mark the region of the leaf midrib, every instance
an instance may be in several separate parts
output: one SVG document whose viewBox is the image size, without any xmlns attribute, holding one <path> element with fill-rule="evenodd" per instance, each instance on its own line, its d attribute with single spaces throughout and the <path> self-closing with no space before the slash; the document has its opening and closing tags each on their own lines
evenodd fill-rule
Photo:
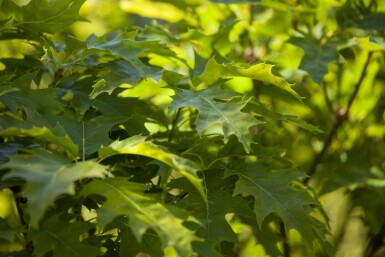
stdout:
<svg viewBox="0 0 385 257">
<path fill-rule="evenodd" d="M 223 113 L 223 112 L 214 105 L 214 103 L 208 99 L 201 95 L 199 95 L 199 97 L 206 101 L 209 105 L 210 105 L 222 116 L 232 129 L 236 135 L 240 135 L 239 131 L 235 128 L 237 127 L 232 126 L 232 124 Z M 224 103 L 225 105 L 228 103 Z"/>
<path fill-rule="evenodd" d="M 144 210 L 131 199 L 121 190 L 114 185 L 108 182 L 109 181 L 104 181 L 105 184 L 114 190 L 126 200 L 140 212 L 152 222 L 154 226 L 161 230 L 161 228 L 157 223 L 157 222 L 153 217 L 148 215 L 146 211 Z"/>
<path fill-rule="evenodd" d="M 288 213 L 289 216 L 295 219 L 296 219 L 294 215 L 292 215 L 290 211 L 283 205 L 267 190 L 263 187 L 259 185 L 259 184 L 255 182 L 249 177 L 235 170 L 231 169 L 230 170 L 232 171 L 237 174 L 237 175 L 242 177 L 246 179 L 251 182 L 251 183 L 255 185 L 262 191 L 269 195 L 286 213 Z M 263 199 L 262 197 L 261 195 L 261 199 Z"/>
<path fill-rule="evenodd" d="M 48 230 L 43 231 L 46 233 L 57 240 L 58 241 L 68 249 L 76 256 L 82 257 L 84 255 L 79 255 L 79 253 L 70 246 L 71 245 L 66 244 L 66 240 L 63 240 L 55 234 Z"/>
</svg>

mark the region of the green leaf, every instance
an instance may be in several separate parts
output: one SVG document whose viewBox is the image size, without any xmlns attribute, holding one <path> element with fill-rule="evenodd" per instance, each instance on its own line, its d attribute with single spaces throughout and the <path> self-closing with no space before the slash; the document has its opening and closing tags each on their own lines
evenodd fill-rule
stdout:
<svg viewBox="0 0 385 257">
<path fill-rule="evenodd" d="M 210 0 L 211 2 L 218 3 L 228 4 L 245 3 L 249 3 L 256 4 L 260 2 L 260 0 Z"/>
<path fill-rule="evenodd" d="M 81 41 L 74 37 L 70 35 L 67 35 L 65 38 L 65 49 L 64 49 L 67 54 L 76 54 L 77 51 L 81 51 L 85 49 L 86 47 L 86 43 L 82 41 Z"/>
<path fill-rule="evenodd" d="M 383 50 L 385 49 L 385 41 L 379 39 L 375 37 L 369 37 L 369 41 L 374 43 L 380 46 L 382 51 Z"/>
<path fill-rule="evenodd" d="M 11 111 L 15 113 L 19 108 L 23 107 L 28 109 L 47 113 L 48 112 L 56 112 L 63 108 L 63 104 L 59 102 L 56 93 L 57 89 L 52 88 L 38 89 L 31 89 L 31 84 L 33 80 L 37 73 L 33 72 L 34 73 L 27 73 L 21 76 L 12 82 L 11 87 L 1 94 L 0 95 L 0 101 L 4 103 Z"/>
<path fill-rule="evenodd" d="M 65 134 L 65 138 L 71 140 L 77 149 L 76 149 L 75 153 L 79 153 L 84 158 L 98 151 L 100 146 L 109 144 L 113 141 L 109 137 L 109 132 L 113 126 L 127 120 L 127 118 L 122 116 L 100 116 L 84 121 L 78 121 L 72 113 L 64 113 L 67 115 L 53 116 L 50 115 L 40 116 L 37 113 L 28 115 L 28 120 L 35 121 L 41 126 L 60 135 Z"/>
<path fill-rule="evenodd" d="M 129 31 L 131 32 L 117 33 L 111 33 L 98 38 L 93 41 L 87 43 L 88 49 L 97 49 L 103 51 L 105 51 L 129 61 L 138 57 L 144 54 L 153 53 L 169 57 L 178 58 L 174 52 L 170 50 L 168 46 L 162 43 L 158 40 L 149 40 L 145 39 L 137 40 L 137 31 Z"/>
<path fill-rule="evenodd" d="M 233 196 L 231 192 L 225 191 L 222 189 L 232 183 L 231 179 L 222 177 L 223 171 L 214 169 L 204 171 L 204 179 L 205 189 L 208 201 L 208 205 L 206 206 L 199 195 L 196 190 L 186 183 L 187 181 L 183 178 L 172 180 L 167 186 L 183 190 L 189 194 L 181 200 L 177 201 L 176 205 L 179 206 L 193 214 L 202 223 L 206 226 L 197 230 L 197 235 L 208 240 L 212 240 L 215 242 L 227 241 L 237 243 L 237 238 L 235 233 L 231 228 L 225 217 L 227 214 L 232 213 L 245 217 L 253 217 L 253 212 L 248 206 L 248 202 L 239 196 Z"/>
<path fill-rule="evenodd" d="M 223 256 L 218 250 L 216 246 L 216 242 L 212 240 L 204 240 L 206 241 L 198 242 L 194 242 L 193 245 L 195 252 L 196 252 L 202 257 L 223 257 Z"/>
<path fill-rule="evenodd" d="M 14 91 L 18 91 L 19 89 L 15 87 L 13 87 L 11 81 L 14 76 L 14 74 L 5 74 L 7 75 L 0 76 L 0 96 L 1 96 L 6 93 Z"/>
<path fill-rule="evenodd" d="M 20 225 L 20 218 L 16 215 L 12 215 L 6 219 L 0 218 L 0 249 L 1 253 L 4 253 L 8 255 L 12 255 L 11 251 L 14 252 L 23 251 L 25 242 L 20 236 L 21 234 L 26 232 L 26 228 Z M 3 197 L 5 192 L 3 189 L 0 193 L 2 200 L 2 208 L 7 205 L 6 201 Z M 11 200 L 14 197 L 11 191 L 10 196 Z"/>
<path fill-rule="evenodd" d="M 308 123 L 296 116 L 290 115 L 282 115 L 281 119 L 282 121 L 286 121 L 304 129 L 315 134 L 320 134 L 324 133 L 324 131 L 317 127 L 313 125 Z"/>
<path fill-rule="evenodd" d="M 330 160 L 326 163 L 324 163 L 320 166 L 318 171 L 315 176 L 320 183 L 318 194 L 323 195 L 332 192 L 340 188 L 349 187 L 356 187 L 361 184 L 367 183 L 368 178 L 372 176 L 371 172 L 366 172 L 371 168 L 369 164 L 362 161 L 362 153 L 356 153 L 355 155 L 351 156 L 348 155 L 348 163 L 342 163 L 338 160 Z"/>
<path fill-rule="evenodd" d="M 25 193 L 29 200 L 27 211 L 31 217 L 31 225 L 37 226 L 47 208 L 53 204 L 57 197 L 63 194 L 75 195 L 75 181 L 85 178 L 91 178 L 96 177 L 101 178 L 105 176 L 107 172 L 105 167 L 93 161 L 74 163 L 62 156 L 58 154 L 37 148 L 37 149 L 26 150 L 26 154 L 21 154 L 10 157 L 10 161 L 1 167 L 4 169 L 9 169 L 12 171 L 3 176 L 3 179 L 16 178 L 22 178 L 26 180 L 27 184 L 25 188 Z"/>
<path fill-rule="evenodd" d="M 47 126 L 55 127 L 59 128 L 67 134 L 77 146 L 79 150 L 79 154 L 83 156 L 84 158 L 98 151 L 99 148 L 103 145 L 108 145 L 113 142 L 109 137 L 109 132 L 114 125 L 119 124 L 127 120 L 127 118 L 123 116 L 99 116 L 88 120 L 78 121 L 74 115 L 70 113 L 66 113 L 66 115 L 56 116 L 45 116 L 40 118 L 46 119 L 50 125 L 47 124 Z M 37 114 L 33 117 L 28 117 L 33 120 L 38 120 Z"/>
<path fill-rule="evenodd" d="M 308 73 L 316 83 L 320 84 L 323 80 L 324 75 L 328 72 L 328 64 L 339 61 L 339 54 L 338 47 L 341 43 L 335 39 L 324 40 L 320 40 L 312 38 L 308 38 L 292 37 L 289 42 L 301 48 L 304 52 L 304 56 L 301 63 L 300 68 Z"/>
<path fill-rule="evenodd" d="M 135 31 L 121 34 L 108 34 L 98 38 L 97 39 L 87 43 L 87 49 L 97 49 L 103 51 L 109 52 L 114 55 L 116 55 L 128 60 L 132 59 L 137 58 L 137 55 L 141 53 L 144 49 L 140 47 L 133 45 L 136 33 Z"/>
<path fill-rule="evenodd" d="M 92 226 L 91 224 L 82 222 L 69 223 L 59 220 L 58 216 L 54 216 L 47 220 L 46 220 L 38 230 L 31 230 L 29 237 L 32 239 L 34 247 L 34 256 L 41 257 L 47 256 L 47 253 L 52 251 L 52 257 L 66 257 L 70 256 L 79 257 L 93 257 L 99 255 L 99 250 L 97 247 L 88 245 L 80 241 L 80 237 L 89 230 Z"/>
<path fill-rule="evenodd" d="M 189 180 L 200 193 L 203 199 L 206 199 L 204 191 L 200 180 L 197 174 L 198 170 L 201 169 L 199 165 L 194 162 L 184 158 L 178 156 L 169 152 L 165 149 L 149 141 L 145 141 L 145 137 L 139 136 L 135 136 L 121 141 L 116 141 L 107 147 L 101 147 L 99 150 L 99 156 L 102 160 L 114 155 L 121 154 L 129 154 L 145 156 L 158 160 L 166 164 L 174 169 Z"/>
<path fill-rule="evenodd" d="M 107 74 L 103 76 L 104 83 L 100 85 L 95 86 L 90 96 L 92 99 L 104 92 L 111 93 L 122 84 L 127 83 L 127 84 L 136 85 L 141 79 L 145 79 L 149 77 L 157 81 L 161 79 L 163 71 L 159 68 L 151 66 L 146 65 L 141 61 L 137 58 L 129 61 L 125 60 L 121 60 L 104 64 L 102 66 L 110 71 Z"/>
<path fill-rule="evenodd" d="M 24 148 L 28 146 L 24 144 L 14 143 L 0 143 L 0 164 L 2 164 L 4 162 L 8 161 L 10 156 L 17 153 L 19 150 Z"/>
<path fill-rule="evenodd" d="M 123 83 L 127 83 L 133 85 L 137 84 L 142 79 L 151 78 L 158 82 L 159 82 L 163 74 L 163 70 L 157 67 L 144 64 L 138 57 L 138 55 L 144 52 L 155 52 L 167 55 L 168 58 L 177 56 L 165 46 L 156 41 L 135 41 L 136 32 L 129 32 L 116 35 L 112 34 L 99 38 L 95 41 L 88 44 L 88 49 L 96 49 L 125 59 L 108 63 L 102 66 L 110 70 L 98 83 L 94 85 L 94 89 L 91 94 L 91 98 L 94 98 L 101 93 L 106 92 L 110 94 Z"/>
<path fill-rule="evenodd" d="M 385 50 L 385 42 L 375 37 L 358 37 L 360 38 L 356 38 L 355 40 L 359 45 L 362 49 L 370 51 L 381 51 Z"/>
<path fill-rule="evenodd" d="M 253 100 L 248 102 L 247 106 L 243 109 L 243 111 L 257 116 L 257 117 L 261 117 L 265 119 L 271 119 L 273 120 L 286 122 L 302 128 L 306 130 L 315 134 L 321 133 L 325 133 L 321 129 L 311 124 L 310 124 L 296 116 L 292 115 L 284 115 L 274 111 L 270 110 L 265 106 L 261 103 L 255 100 Z M 268 126 L 271 125 L 267 122 L 264 126 Z"/>
<path fill-rule="evenodd" d="M 129 224 L 127 217 L 121 217 L 115 219 L 114 224 L 111 225 L 112 227 L 116 226 L 120 231 L 120 239 L 119 256 L 132 257 L 136 257 L 138 253 L 142 252 L 148 254 L 152 257 L 163 257 L 164 255 L 162 248 L 161 241 L 159 237 L 156 233 L 151 230 L 144 233 L 140 241 L 140 243 L 130 229 Z"/>
<path fill-rule="evenodd" d="M 231 135 L 236 135 L 238 139 L 244 146 L 247 151 L 250 151 L 250 145 L 253 141 L 249 131 L 249 128 L 255 125 L 263 123 L 249 114 L 241 112 L 241 109 L 247 104 L 248 100 L 244 101 L 244 100 L 239 101 L 236 97 L 226 102 L 220 102 L 215 100 L 215 98 L 223 99 L 231 96 L 235 96 L 238 94 L 227 91 L 220 90 L 219 88 L 214 87 L 206 90 L 196 91 L 182 90 L 173 97 L 173 101 L 169 108 L 169 112 L 185 106 L 193 107 L 199 110 L 199 114 L 195 122 L 199 134 L 214 125 L 220 125 L 224 136 L 227 138 Z"/>
<path fill-rule="evenodd" d="M 18 234 L 23 232 L 24 230 L 24 228 L 20 226 L 16 228 L 11 226 L 10 227 L 9 221 L 1 217 L 0 218 L 0 232 L 1 230 L 0 237 L 0 242 L 3 240 L 10 242 L 13 242 L 17 240 L 17 236 Z M 13 197 L 13 195 L 11 192 L 9 198 Z M 5 194 L 5 191 L 1 191 L 1 194 Z"/>
<path fill-rule="evenodd" d="M 55 144 L 61 147 L 68 152 L 74 157 L 78 157 L 78 146 L 74 144 L 74 143 L 68 135 L 64 134 L 62 130 L 55 128 L 52 129 L 44 125 L 40 126 L 34 124 L 29 121 L 24 121 L 11 117 L 3 115 L 5 116 L 0 116 L 1 125 L 0 126 L 1 130 L 0 132 L 0 136 L 7 137 L 32 137 L 38 140 L 43 142 Z"/>
<path fill-rule="evenodd" d="M 205 71 L 200 75 L 194 78 L 193 79 L 194 84 L 205 83 L 206 85 L 210 85 L 217 81 L 219 78 L 244 77 L 253 79 L 268 83 L 277 87 L 287 92 L 296 98 L 297 100 L 301 101 L 301 97 L 290 87 L 293 86 L 280 77 L 276 76 L 272 73 L 272 69 L 274 65 L 263 63 L 256 64 L 251 66 L 243 66 L 237 65 L 232 63 L 220 64 L 213 58 L 211 58 L 206 65 Z"/>
<path fill-rule="evenodd" d="M 20 74 L 24 74 L 35 70 L 38 68 L 43 68 L 43 64 L 41 60 L 39 55 L 37 56 L 30 56 L 22 53 L 18 53 L 18 54 L 22 54 L 24 55 L 22 59 L 18 58 L 3 58 L 1 59 L 1 63 L 5 65 L 6 69 L 1 71 L 0 70 L 0 74 L 7 74 L 11 73 L 11 74 L 15 73 L 19 75 Z M 36 48 L 39 48 L 34 45 L 32 45 Z M 25 38 L 29 39 L 31 38 L 27 37 Z"/>
<path fill-rule="evenodd" d="M 163 110 L 155 106 L 151 106 L 147 103 L 136 98 L 126 98 L 120 97 L 113 93 L 112 95 L 104 94 L 99 94 L 95 99 L 90 99 L 89 95 L 91 94 L 92 88 L 89 86 L 93 84 L 95 79 L 91 77 L 92 78 L 86 78 L 79 80 L 72 84 L 63 86 L 58 92 L 60 96 L 65 98 L 66 95 L 70 95 L 68 100 L 68 104 L 70 107 L 75 109 L 80 121 L 87 110 L 91 107 L 96 108 L 104 116 L 126 116 L 129 120 L 136 115 L 140 115 L 144 117 L 144 120 L 158 121 L 163 124 L 168 124 L 168 120 Z M 137 126 L 142 125 L 143 130 L 138 134 L 147 132 L 142 124 L 136 124 Z"/>
<path fill-rule="evenodd" d="M 385 25 L 383 21 L 385 17 L 385 13 L 381 12 L 369 14 L 361 15 L 357 15 L 346 20 L 341 22 L 342 23 L 341 25 L 345 27 L 355 27 L 367 30 L 385 31 Z"/>
<path fill-rule="evenodd" d="M 364 212 L 365 212 L 367 225 L 369 225 L 373 232 L 377 233 L 381 233 L 382 230 L 383 218 L 385 214 L 385 210 L 381 207 L 385 203 L 384 190 L 383 186 L 377 187 L 379 186 L 370 186 L 368 187 L 357 187 L 353 192 L 354 202 L 356 206 L 362 207 Z M 382 178 L 381 180 L 382 184 L 384 183 Z"/>
<path fill-rule="evenodd" d="M 101 194 L 107 199 L 97 211 L 97 220 L 100 225 L 104 227 L 116 217 L 123 215 L 128 217 L 128 223 L 138 242 L 148 229 L 152 229 L 158 234 L 162 241 L 162 248 L 170 246 L 175 248 L 180 256 L 192 256 L 192 252 L 191 243 L 197 239 L 192 231 L 183 226 L 185 219 L 179 218 L 180 214 L 175 217 L 176 209 L 171 210 L 159 202 L 150 195 L 143 192 L 147 189 L 146 185 L 129 182 L 124 178 L 109 178 L 105 180 L 96 180 L 86 185 L 80 195 Z"/>
<path fill-rule="evenodd" d="M 245 193 L 249 193 L 255 198 L 254 209 L 259 226 L 261 226 L 263 221 L 272 213 L 278 214 L 282 219 L 285 225 L 285 230 L 295 229 L 300 233 L 304 241 L 311 245 L 316 233 L 318 224 L 309 214 L 309 205 L 318 203 L 311 198 L 309 194 L 304 191 L 290 187 L 290 183 L 302 175 L 290 171 L 280 170 L 282 171 L 267 172 L 262 164 L 248 164 L 233 168 L 227 168 L 225 172 L 226 176 L 236 175 L 239 179 L 234 190 L 234 195 Z"/>
<path fill-rule="evenodd" d="M 85 19 L 81 17 L 78 13 L 80 8 L 86 0 L 63 0 L 59 1 L 39 0 L 33 0 L 28 3 L 28 5 L 21 7 L 22 18 L 18 21 L 21 22 L 17 25 L 25 27 L 29 30 L 33 30 L 41 32 L 54 33 L 67 28 L 70 25 L 76 21 L 84 21 Z"/>
</svg>

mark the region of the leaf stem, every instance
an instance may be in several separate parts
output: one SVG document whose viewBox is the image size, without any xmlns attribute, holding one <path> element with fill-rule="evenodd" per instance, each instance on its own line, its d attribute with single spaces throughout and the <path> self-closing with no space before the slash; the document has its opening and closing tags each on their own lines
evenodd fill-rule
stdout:
<svg viewBox="0 0 385 257">
<path fill-rule="evenodd" d="M 208 190 L 207 186 L 206 179 L 204 172 L 204 170 L 202 170 L 203 182 L 203 184 L 205 188 L 205 193 L 207 201 L 206 204 L 206 214 L 207 230 L 207 239 L 210 240 L 210 223 L 209 221 L 210 213 L 208 201 Z"/>
<path fill-rule="evenodd" d="M 323 91 L 325 98 L 326 104 L 329 109 L 329 110 L 332 114 L 334 112 L 332 104 L 327 92 L 325 83 L 323 81 L 322 86 Z"/>
<path fill-rule="evenodd" d="M 374 52 L 370 52 L 368 56 L 367 60 L 364 66 L 360 77 L 354 88 L 354 90 L 349 99 L 347 104 L 345 108 L 340 108 L 333 113 L 335 118 L 333 126 L 328 135 L 321 150 L 315 157 L 306 174 L 309 175 L 304 179 L 304 183 L 307 184 L 316 172 L 317 167 L 321 162 L 328 149 L 330 148 L 331 144 L 337 133 L 340 127 L 348 120 L 351 107 L 358 94 L 366 74 L 369 65 L 372 61 Z"/>
<path fill-rule="evenodd" d="M 82 150 L 82 160 L 84 163 L 86 154 L 85 149 L 85 127 L 84 120 L 82 120 L 82 147 L 83 145 Z"/>
<path fill-rule="evenodd" d="M 15 200 L 16 210 L 17 210 L 20 221 L 20 223 L 25 229 L 25 230 L 22 234 L 25 241 L 25 250 L 18 252 L 15 254 L 20 253 L 25 253 L 23 252 L 31 253 L 33 248 L 32 241 L 29 241 L 28 238 L 28 224 L 25 219 L 24 216 L 24 212 L 21 205 L 21 200 L 23 197 L 18 196 L 16 197 L 15 195 Z M 11 255 L 4 255 L 6 256 L 10 256 Z M 17 256 L 15 255 L 11 254 L 13 255 L 12 256 Z M 15 192 L 12 193 L 16 194 Z"/>
<path fill-rule="evenodd" d="M 178 120 L 180 116 L 181 112 L 181 109 L 183 108 L 179 108 L 175 114 L 172 121 L 172 125 L 170 133 L 168 139 L 169 142 L 171 142 L 175 134 L 175 132 Z"/>
<path fill-rule="evenodd" d="M 288 243 L 287 239 L 287 235 L 284 224 L 281 220 L 279 223 L 279 227 L 280 233 L 283 238 L 283 256 L 288 257 L 290 256 L 290 245 Z"/>
</svg>

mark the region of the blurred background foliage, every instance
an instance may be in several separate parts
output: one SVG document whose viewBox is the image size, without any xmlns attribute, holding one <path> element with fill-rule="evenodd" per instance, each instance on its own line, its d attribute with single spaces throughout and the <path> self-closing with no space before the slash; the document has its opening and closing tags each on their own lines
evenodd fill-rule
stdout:
<svg viewBox="0 0 385 257">
<path fill-rule="evenodd" d="M 36 42 L 25 41 L 22 34 L 18 35 L 20 39 L 0 40 L 1 69 L 10 68 L 16 61 L 35 61 L 28 56 L 46 56 L 42 59 L 54 68 L 43 75 L 39 87 L 46 86 L 56 79 L 58 67 L 64 72 L 72 72 L 65 67 L 74 62 L 72 53 L 60 51 L 60 43 L 68 43 L 68 34 L 73 40 L 73 52 L 77 51 L 76 45 L 85 40 L 91 43 L 94 35 L 101 36 L 114 31 L 136 33 L 138 38 L 154 39 L 168 45 L 175 54 L 175 58 L 164 58 L 160 51 L 148 54 L 148 63 L 170 71 L 176 71 L 183 74 L 202 71 L 198 58 L 207 59 L 213 56 L 232 62 L 253 64 L 261 62 L 274 65 L 274 73 L 279 74 L 294 85 L 294 89 L 302 98 L 303 103 L 298 102 L 291 96 L 248 78 L 233 77 L 225 85 L 239 92 L 251 93 L 271 110 L 281 114 L 275 119 L 267 120 L 260 134 L 261 140 L 265 146 L 272 146 L 286 149 L 286 157 L 294 162 L 298 169 L 309 175 L 304 181 L 322 203 L 330 226 L 330 241 L 336 248 L 336 257 L 385 256 L 385 54 L 385 2 L 373 0 L 258 0 L 253 1 L 231 0 L 216 1 L 200 0 L 88 0 L 82 5 L 80 13 L 85 19 L 70 26 L 63 32 L 54 35 L 56 52 L 45 53 L 37 43 L 45 38 L 36 38 Z M 122 85 L 124 96 L 137 96 L 150 99 L 158 104 L 169 104 L 173 90 L 162 88 L 162 82 L 144 80 L 133 90 L 129 84 Z M 241 222 L 233 221 L 232 227 L 238 232 L 242 246 L 241 257 L 266 256 L 249 227 Z M 290 236 L 291 256 L 306 256 L 294 232 Z M 301 128 L 301 126 L 317 126 L 323 133 L 315 134 Z M 13 207 L 1 205 L 0 215 L 6 216 Z M 28 0 L 13 0 L 14 4 L 20 6 L 27 4 Z M 9 192 L 3 190 L 1 198 L 9 198 Z M 14 11 L 12 4 L 8 4 L 9 13 Z M 308 123 L 302 123 L 294 117 L 299 117 Z"/>
<path fill-rule="evenodd" d="M 171 44 L 175 53 L 189 65 L 194 65 L 194 50 L 205 59 L 215 54 L 233 62 L 255 63 L 260 61 L 275 65 L 275 71 L 294 84 L 294 88 L 303 98 L 304 105 L 287 98 L 284 102 L 261 85 L 246 78 L 233 78 L 226 85 L 240 92 L 252 92 L 259 99 L 274 110 L 287 116 L 296 115 L 325 132 L 318 136 L 279 120 L 264 127 L 263 142 L 270 146 L 277 146 L 287 149 L 287 157 L 295 162 L 304 173 L 313 173 L 309 183 L 323 204 L 330 220 L 331 238 L 337 249 L 336 256 L 383 256 L 385 249 L 383 240 L 385 235 L 385 140 L 385 61 L 384 56 L 385 2 L 369 0 L 324 1 L 310 0 L 261 0 L 251 4 L 246 1 L 220 1 L 188 0 L 165 1 L 131 0 L 88 0 L 82 8 L 82 13 L 91 23 L 81 22 L 74 25 L 71 31 L 77 37 L 85 39 L 92 33 L 100 35 L 112 30 L 124 30 L 135 25 L 151 33 L 153 38 Z M 163 59 L 154 54 L 149 62 L 169 69 L 186 70 L 182 63 Z M 254 247 L 253 239 L 244 235 L 245 245 L 244 256 L 262 256 L 261 251 Z"/>
</svg>

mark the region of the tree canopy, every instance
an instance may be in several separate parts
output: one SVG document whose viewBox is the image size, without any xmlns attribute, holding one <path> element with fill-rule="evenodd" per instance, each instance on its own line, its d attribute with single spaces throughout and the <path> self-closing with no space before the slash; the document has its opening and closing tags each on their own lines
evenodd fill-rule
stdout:
<svg viewBox="0 0 385 257">
<path fill-rule="evenodd" d="M 265 257 L 336 256 L 382 256 L 385 250 L 385 57 L 385 2 L 372 0 L 61 0 L 0 0 L 0 256 L 72 257 L 217 256 Z"/>
</svg>

